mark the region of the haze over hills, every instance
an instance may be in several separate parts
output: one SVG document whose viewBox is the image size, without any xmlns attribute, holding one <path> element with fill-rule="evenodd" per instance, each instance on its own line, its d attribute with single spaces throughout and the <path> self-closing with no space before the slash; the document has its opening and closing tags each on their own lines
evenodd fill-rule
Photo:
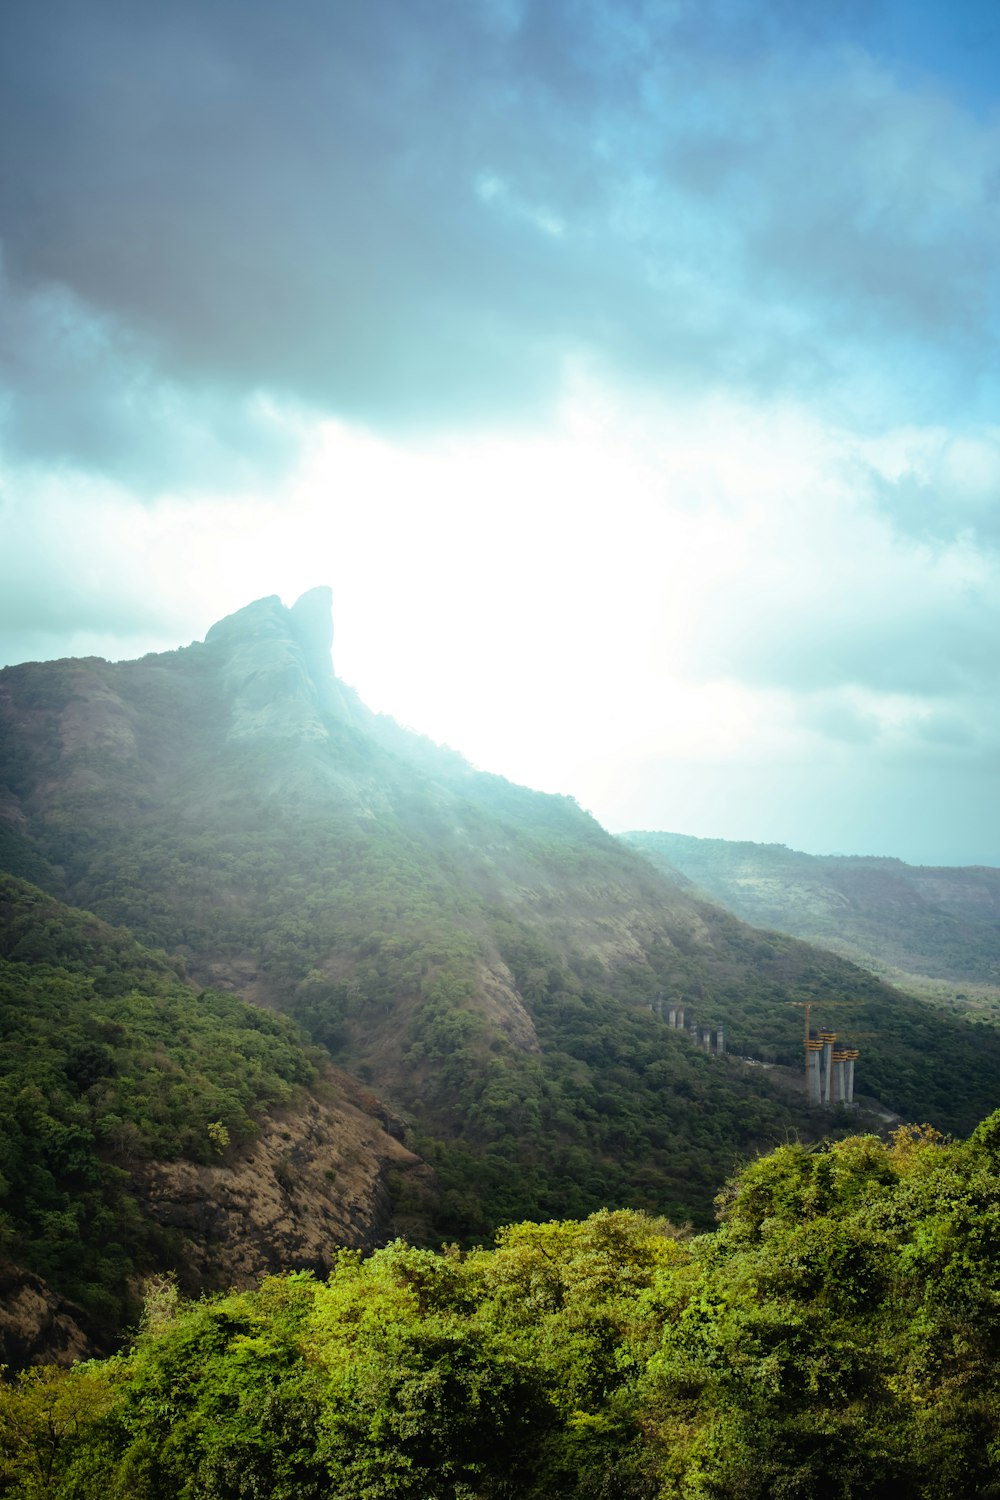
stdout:
<svg viewBox="0 0 1000 1500">
<path fill-rule="evenodd" d="M 808 855 L 781 845 L 699 838 L 664 832 L 636 832 L 623 835 L 627 842 L 647 855 L 664 873 L 723 903 L 730 911 L 755 926 L 779 930 L 831 949 L 906 987 L 915 986 L 968 1007 L 1000 999 L 1000 870 L 987 867 L 925 867 L 886 857 Z"/>
<path fill-rule="evenodd" d="M 568 799 L 517 787 L 371 713 L 332 672 L 329 591 L 315 589 L 290 609 L 266 597 L 218 623 L 200 644 L 126 663 L 93 658 L 16 666 L 0 673 L 0 820 L 5 868 L 57 900 L 129 929 L 141 943 L 170 955 L 172 979 L 212 1031 L 226 993 L 291 1017 L 360 1084 L 341 1078 L 339 1101 L 378 1113 L 405 1137 L 394 1164 L 384 1135 L 367 1134 L 377 1160 L 368 1179 L 392 1191 L 392 1215 L 345 1227 L 337 1192 L 326 1193 L 329 1220 L 305 1226 L 299 1244 L 400 1231 L 422 1240 L 481 1238 L 509 1220 L 584 1214 L 604 1206 L 633 1206 L 706 1226 L 714 1196 L 737 1160 L 779 1140 L 848 1128 L 738 1057 L 801 1066 L 802 1001 L 814 1001 L 814 1021 L 863 1035 L 858 1090 L 902 1115 L 964 1132 L 993 1107 L 1000 1093 L 1000 1034 L 931 1011 L 836 956 L 774 933 L 759 933 L 661 873 Z M 294 1136 L 295 1147 L 272 1161 L 291 1215 L 316 1215 L 302 1179 L 343 1170 L 323 1121 L 273 1125 L 275 1100 L 248 1093 L 237 1121 L 245 1144 Z M 100 1162 L 121 1166 L 99 1128 L 110 1079 L 131 1077 L 132 1063 L 96 1051 L 84 1086 L 62 1070 L 52 1088 Z M 220 1104 L 192 1138 L 179 1115 L 151 1135 L 143 1121 L 143 1082 L 134 1078 L 129 1096 L 138 1109 L 136 1162 L 204 1154 L 207 1125 L 226 1120 Z M 683 1001 L 694 1020 L 725 1027 L 732 1056 L 708 1056 L 650 1012 L 656 999 Z M 185 1263 L 204 1275 L 214 1230 L 206 1219 L 199 1250 L 197 1200 L 219 1186 L 189 1179 Z M 286 1106 L 301 1113 L 314 1068 L 291 1033 L 284 1033 L 294 1097 Z M 109 1022 L 96 974 L 75 998 L 83 1031 Z M 171 1036 L 152 1034 L 170 1011 L 146 1004 L 148 1054 L 170 1057 Z M 8 1225 L 6 1251 L 31 1267 L 31 1232 Z M 215 1041 L 196 1073 L 208 1098 L 218 1089 Z M 51 1190 L 67 1213 L 75 1182 L 53 1161 Z M 11 961 L 63 965 L 62 953 L 27 946 Z M 9 1078 L 20 1067 L 16 1026 L 3 1059 Z M 218 1163 L 235 1167 L 235 1130 Z M 81 1295 L 55 1266 L 57 1290 Z M 63 913 L 55 926 L 94 920 Z"/>
</svg>

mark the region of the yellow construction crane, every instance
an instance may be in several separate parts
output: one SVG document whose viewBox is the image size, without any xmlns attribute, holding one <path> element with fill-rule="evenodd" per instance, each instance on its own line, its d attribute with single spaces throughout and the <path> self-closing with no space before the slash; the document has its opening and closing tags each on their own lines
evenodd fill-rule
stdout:
<svg viewBox="0 0 1000 1500">
<path fill-rule="evenodd" d="M 811 1035 L 810 1015 L 814 1006 L 824 1009 L 836 1007 L 854 1007 L 865 1003 L 864 1001 L 856 1000 L 829 1001 L 825 1000 L 810 1000 L 808 1001 L 799 1001 L 785 1002 L 786 1005 L 804 1009 L 805 1028 L 804 1040 L 807 1045 Z"/>
</svg>

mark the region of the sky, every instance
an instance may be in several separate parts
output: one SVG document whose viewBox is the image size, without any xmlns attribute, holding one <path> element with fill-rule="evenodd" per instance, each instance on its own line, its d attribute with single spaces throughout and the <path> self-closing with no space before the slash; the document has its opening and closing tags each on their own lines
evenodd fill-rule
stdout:
<svg viewBox="0 0 1000 1500">
<path fill-rule="evenodd" d="M 512 780 L 574 796 L 613 831 L 643 828 L 784 844 L 816 853 L 891 854 L 920 864 L 1000 863 L 1000 7 L 988 0 L 506 0 L 11 0 L 0 9 L 0 663 L 94 654 L 121 660 L 201 639 L 213 622 L 261 596 L 333 587 L 336 671 L 372 706 Z"/>
</svg>

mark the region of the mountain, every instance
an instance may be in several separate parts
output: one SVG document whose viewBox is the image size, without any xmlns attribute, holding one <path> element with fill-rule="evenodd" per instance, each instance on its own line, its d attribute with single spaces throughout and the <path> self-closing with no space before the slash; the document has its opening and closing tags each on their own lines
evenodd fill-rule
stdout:
<svg viewBox="0 0 1000 1500">
<path fill-rule="evenodd" d="M 986 867 L 915 867 L 893 858 L 850 856 L 813 856 L 777 845 L 698 838 L 662 832 L 634 832 L 623 837 L 668 876 L 720 902 L 744 921 L 790 934 L 835 951 L 905 987 L 938 996 L 966 1009 L 995 1011 L 1000 998 L 1000 870 Z"/>
<path fill-rule="evenodd" d="M 862 1037 L 857 1089 L 904 1116 L 965 1132 L 994 1107 L 1000 1094 L 1000 1035 L 933 1012 L 837 957 L 776 933 L 759 933 L 661 873 L 571 801 L 516 786 L 370 712 L 332 670 L 329 591 L 314 590 L 289 610 L 272 596 L 216 624 L 201 643 L 128 663 L 90 659 L 21 665 L 0 672 L 0 824 L 5 868 L 55 901 L 121 928 L 168 969 L 155 983 L 183 987 L 183 1005 L 244 1033 L 249 1001 L 265 1032 L 283 1012 L 343 1071 L 333 1076 L 386 1122 L 412 1154 L 392 1165 L 383 1140 L 372 1177 L 393 1195 L 380 1223 L 419 1241 L 483 1238 L 502 1222 L 583 1215 L 606 1206 L 628 1206 L 707 1226 L 715 1194 L 737 1161 L 777 1141 L 845 1130 L 849 1120 L 809 1109 L 801 1092 L 802 1001 L 813 1002 L 813 1021 Z M 158 1139 L 173 1141 L 174 1200 L 186 1206 L 156 1216 L 161 1177 L 145 1173 L 142 1212 L 186 1235 L 186 1262 L 207 1275 L 216 1244 L 219 1189 L 207 1126 L 226 1120 L 206 1104 L 209 1116 L 193 1133 L 176 1113 L 142 1147 L 157 1161 Z M 326 1126 L 289 1128 L 265 1096 L 243 1113 L 274 1141 L 273 1173 L 343 1171 L 354 1147 L 329 1166 L 315 1147 Z M 675 1001 L 704 1027 L 724 1026 L 730 1055 L 709 1055 L 659 1017 Z M 140 1117 L 156 1071 L 126 1052 L 112 1074 Z M 195 1087 L 214 1100 L 232 1058 L 213 1044 L 194 1070 Z M 154 987 L 142 1025 L 178 1026 Z M 1 1062 L 8 1071 L 31 1015 L 28 1001 Z M 100 995 L 100 956 L 86 960 L 80 977 Z M 284 1079 L 303 1099 L 318 1086 L 306 1075 Z M 114 1139 L 98 1138 L 98 1160 L 113 1165 Z M 283 1056 L 302 1058 L 301 1044 L 282 1031 Z M 331 1207 L 329 1239 L 350 1239 Z M 29 948 L 18 959 L 29 967 L 51 959 Z M 192 1062 L 180 1056 L 178 1083 L 192 1079 Z M 73 1182 L 56 1174 L 56 1187 L 72 1198 Z M 108 1086 L 97 1062 L 92 1088 Z"/>
</svg>

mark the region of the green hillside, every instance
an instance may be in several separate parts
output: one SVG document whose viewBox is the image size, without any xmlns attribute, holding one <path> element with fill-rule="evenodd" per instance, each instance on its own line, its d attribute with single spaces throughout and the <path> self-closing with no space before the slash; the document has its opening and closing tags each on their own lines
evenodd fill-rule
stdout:
<svg viewBox="0 0 1000 1500">
<path fill-rule="evenodd" d="M 582 1222 L 523 1224 L 504 1229 L 492 1249 L 435 1254 L 396 1242 L 367 1259 L 343 1251 L 327 1283 L 305 1275 L 270 1278 L 257 1290 L 184 1305 L 166 1279 L 151 1285 L 140 1335 L 128 1353 L 107 1362 L 30 1372 L 0 1392 L 0 1486 L 6 1494 L 217 1500 L 459 1500 L 706 1500 L 886 1496 L 907 1500 L 954 1500 L 995 1494 L 1000 1483 L 997 1420 L 1000 1415 L 1000 1117 L 997 1113 L 964 1142 L 945 1143 L 928 1131 L 901 1129 L 890 1143 L 859 1135 L 822 1150 L 788 1144 L 750 1166 L 726 1190 L 719 1230 L 694 1239 L 642 1214 L 602 1212 Z"/>
<path fill-rule="evenodd" d="M 141 1161 L 176 1159 L 210 1163 L 255 1135 L 260 1114 L 288 1103 L 316 1074 L 290 1021 L 247 1005 L 232 994 L 192 991 L 165 956 L 144 950 L 124 931 L 59 903 L 26 883 L 0 874 L 0 1256 L 32 1271 L 84 1309 L 97 1329 L 113 1333 L 136 1312 L 129 1284 L 137 1273 L 180 1262 L 178 1241 L 148 1216 L 133 1191 L 129 1172 Z"/>
<path fill-rule="evenodd" d="M 782 846 L 702 838 L 659 832 L 624 834 L 625 842 L 644 853 L 661 871 L 722 902 L 733 913 L 756 926 L 776 929 L 832 949 L 903 985 L 916 981 L 919 988 L 972 1010 L 980 989 L 993 996 L 992 1015 L 1000 998 L 1000 870 L 982 867 L 946 868 L 911 866 L 897 859 L 859 856 L 812 856 Z"/>
<path fill-rule="evenodd" d="M 857 1088 L 905 1116 L 965 1132 L 1000 1099 L 1000 1035 L 927 1012 L 848 963 L 788 938 L 756 932 L 667 879 L 566 798 L 547 796 L 474 771 L 465 761 L 368 712 L 329 667 L 328 599 L 318 590 L 290 610 L 266 598 L 215 626 L 203 643 L 136 662 L 71 661 L 15 667 L 0 674 L 4 828 L 8 865 L 178 958 L 198 984 L 285 1011 L 405 1119 L 408 1142 L 437 1169 L 438 1200 L 396 1182 L 397 1222 L 419 1240 L 477 1239 L 513 1218 L 579 1217 L 603 1207 L 632 1207 L 708 1226 L 715 1192 L 737 1161 L 781 1140 L 848 1128 L 735 1057 L 707 1056 L 649 1011 L 658 997 L 683 1000 L 695 1020 L 725 1026 L 731 1053 L 800 1067 L 802 1014 L 788 1002 L 814 999 L 814 1022 L 864 1034 Z"/>
</svg>

